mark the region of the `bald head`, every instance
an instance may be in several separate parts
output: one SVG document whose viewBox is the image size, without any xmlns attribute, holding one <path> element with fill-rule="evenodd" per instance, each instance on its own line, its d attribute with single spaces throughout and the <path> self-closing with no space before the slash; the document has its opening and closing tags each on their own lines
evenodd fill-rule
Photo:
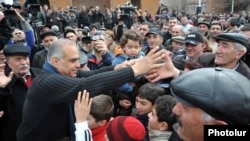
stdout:
<svg viewBox="0 0 250 141">
<path fill-rule="evenodd" d="M 171 37 L 178 36 L 183 36 L 184 34 L 183 29 L 182 31 L 182 26 L 180 25 L 174 25 L 172 29 L 171 35 L 173 36 Z"/>
</svg>

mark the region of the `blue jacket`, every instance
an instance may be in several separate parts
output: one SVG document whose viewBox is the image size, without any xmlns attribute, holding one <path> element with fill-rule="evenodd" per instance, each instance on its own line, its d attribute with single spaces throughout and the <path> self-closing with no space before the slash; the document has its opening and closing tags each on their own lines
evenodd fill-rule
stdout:
<svg viewBox="0 0 250 141">
<path fill-rule="evenodd" d="M 115 65 L 120 64 L 127 60 L 134 59 L 138 59 L 144 56 L 145 56 L 143 52 L 141 51 L 135 58 L 131 58 L 127 55 L 123 54 L 118 56 L 113 60 L 112 65 Z M 133 87 L 130 83 L 126 83 L 124 84 L 118 88 L 119 91 L 123 93 L 129 93 L 133 91 Z M 135 82 L 137 80 L 139 80 L 140 76 L 139 76 L 135 78 Z"/>
</svg>

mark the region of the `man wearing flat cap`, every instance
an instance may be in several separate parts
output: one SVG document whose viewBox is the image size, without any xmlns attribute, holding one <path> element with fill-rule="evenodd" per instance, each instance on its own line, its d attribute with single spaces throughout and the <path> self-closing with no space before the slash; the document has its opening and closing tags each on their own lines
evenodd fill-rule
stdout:
<svg viewBox="0 0 250 141">
<path fill-rule="evenodd" d="M 33 80 L 41 71 L 41 69 L 35 68 L 30 68 L 30 64 L 29 57 L 30 52 L 29 47 L 18 44 L 8 45 L 8 46 L 4 48 L 3 52 L 6 58 L 6 65 L 5 69 L 1 67 L 0 74 L 0 78 L 1 82 L 0 89 L 0 101 L 2 101 L 0 109 L 4 111 L 4 114 L 1 120 L 3 120 L 1 126 L 2 129 L 0 131 L 3 133 L 0 133 L 2 135 L 0 138 L 1 141 L 16 141 L 16 131 L 20 123 L 21 123 L 23 106 L 27 93 L 29 87 Z"/>
<path fill-rule="evenodd" d="M 249 79 L 250 79 L 250 70 L 248 66 L 241 60 L 242 58 L 246 53 L 249 48 L 249 42 L 246 36 L 242 34 L 238 33 L 220 33 L 215 39 L 218 44 L 215 54 L 213 53 L 205 53 L 201 55 L 198 59 L 198 62 L 204 66 L 205 67 L 220 67 L 225 68 L 232 69 L 240 73 Z"/>
<path fill-rule="evenodd" d="M 180 138 L 185 141 L 204 141 L 204 125 L 235 125 L 233 124 L 250 125 L 250 114 L 249 112 L 250 108 L 249 104 L 250 100 L 250 93 L 249 95 L 250 87 L 250 83 L 249 78 L 246 77 L 233 69 L 229 69 L 220 67 L 204 68 L 193 70 L 184 74 L 174 67 L 173 63 L 171 61 L 171 57 L 169 52 L 166 52 L 165 57 L 165 61 L 164 66 L 147 75 L 147 79 L 151 82 L 156 82 L 162 79 L 169 78 L 169 77 L 176 78 L 171 81 L 170 85 L 170 89 L 171 93 L 175 98 L 177 102 L 176 106 L 172 110 L 174 114 L 178 117 L 178 122 L 176 130 Z"/>
<path fill-rule="evenodd" d="M 204 128 L 204 125 L 223 125 L 223 127 L 226 125 L 241 125 L 250 125 L 250 108 L 249 104 L 250 100 L 250 93 L 249 95 L 250 87 L 250 81 L 245 77 L 239 73 L 235 71 L 230 69 L 220 68 L 203 68 L 201 69 L 194 70 L 180 76 L 172 81 L 170 84 L 171 94 L 176 98 L 177 102 L 172 111 L 176 115 L 178 119 L 177 128 L 177 132 L 180 138 L 185 141 L 204 141 L 204 133 L 207 132 Z"/>
<path fill-rule="evenodd" d="M 48 51 L 48 49 L 52 43 L 58 39 L 57 36 L 57 35 L 54 31 L 50 30 L 49 31 L 43 32 L 40 36 L 41 39 L 44 46 L 44 49 L 40 50 L 41 51 L 36 52 L 32 60 L 32 67 L 43 68 L 43 64 L 45 63 Z"/>
<path fill-rule="evenodd" d="M 161 50 L 162 49 L 166 48 L 162 45 L 163 41 L 163 33 L 159 28 L 153 27 L 154 28 L 150 28 L 148 32 L 145 36 L 147 40 L 148 46 L 149 47 L 144 48 L 146 49 L 142 51 L 145 53 L 145 55 L 152 49 L 158 46 L 159 46 Z"/>
</svg>

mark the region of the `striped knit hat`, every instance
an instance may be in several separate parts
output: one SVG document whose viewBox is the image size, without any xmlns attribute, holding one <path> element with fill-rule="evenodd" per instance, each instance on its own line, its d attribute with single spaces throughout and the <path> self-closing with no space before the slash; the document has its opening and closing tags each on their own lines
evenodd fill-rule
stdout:
<svg viewBox="0 0 250 141">
<path fill-rule="evenodd" d="M 144 137 L 145 137 L 146 133 L 145 129 L 142 123 L 137 119 L 131 116 L 117 116 L 111 121 L 110 122 L 107 128 L 107 136 L 109 140 L 110 141 L 143 141 Z"/>
</svg>

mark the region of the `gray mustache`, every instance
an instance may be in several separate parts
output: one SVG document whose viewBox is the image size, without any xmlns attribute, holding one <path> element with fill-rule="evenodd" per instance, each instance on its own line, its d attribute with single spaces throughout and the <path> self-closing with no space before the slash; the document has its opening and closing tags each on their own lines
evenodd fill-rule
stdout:
<svg viewBox="0 0 250 141">
<path fill-rule="evenodd" d="M 29 68 L 29 65 L 21 65 L 17 68 L 20 69 L 25 69 Z"/>
</svg>

